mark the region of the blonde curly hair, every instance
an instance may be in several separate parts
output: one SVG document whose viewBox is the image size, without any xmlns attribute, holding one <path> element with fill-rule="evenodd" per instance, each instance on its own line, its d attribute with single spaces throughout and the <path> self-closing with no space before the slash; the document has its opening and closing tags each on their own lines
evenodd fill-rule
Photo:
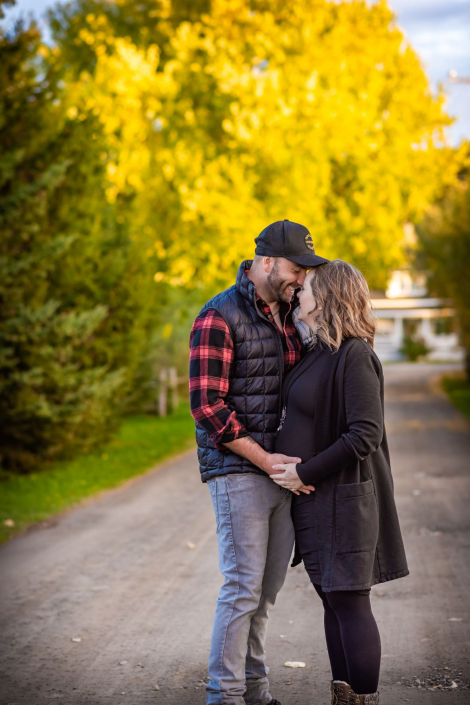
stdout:
<svg viewBox="0 0 470 705">
<path fill-rule="evenodd" d="M 376 320 L 372 312 L 370 295 L 368 285 L 362 273 L 352 265 L 342 260 L 336 259 L 315 268 L 311 280 L 312 293 L 316 303 L 316 308 L 322 306 L 322 314 L 316 318 L 315 332 L 319 340 L 335 352 L 339 349 L 343 339 L 353 337 L 365 339 L 373 346 L 376 327 Z"/>
</svg>

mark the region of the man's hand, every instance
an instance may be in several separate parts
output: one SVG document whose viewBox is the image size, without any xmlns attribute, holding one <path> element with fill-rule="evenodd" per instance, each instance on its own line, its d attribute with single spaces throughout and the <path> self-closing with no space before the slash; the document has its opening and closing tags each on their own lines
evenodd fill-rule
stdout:
<svg viewBox="0 0 470 705">
<path fill-rule="evenodd" d="M 271 454 L 264 450 L 258 443 L 248 436 L 224 444 L 228 448 L 234 452 L 247 459 L 269 475 L 272 475 L 276 473 L 272 466 L 276 464 L 293 463 L 299 463 L 303 461 L 298 457 L 291 457 L 278 453 Z"/>
<path fill-rule="evenodd" d="M 285 464 L 293 464 L 294 468 L 296 463 L 302 462 L 301 458 L 295 457 L 290 457 L 283 454 L 277 453 L 273 453 L 271 454 L 267 454 L 266 462 L 266 466 L 262 468 L 267 474 L 271 476 L 277 474 L 285 472 L 283 469 L 274 469 L 274 466 L 279 466 L 283 468 Z"/>
<path fill-rule="evenodd" d="M 296 470 L 296 463 L 290 462 L 288 463 L 277 464 L 273 466 L 274 474 L 271 474 L 271 479 L 277 484 L 290 490 L 296 494 L 303 492 L 308 494 L 316 489 L 311 485 L 305 486 L 299 477 Z"/>
</svg>

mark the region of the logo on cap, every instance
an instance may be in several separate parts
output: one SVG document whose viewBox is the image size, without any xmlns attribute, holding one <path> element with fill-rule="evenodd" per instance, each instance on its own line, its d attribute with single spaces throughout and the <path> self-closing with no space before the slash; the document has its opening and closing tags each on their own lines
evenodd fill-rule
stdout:
<svg viewBox="0 0 470 705">
<path fill-rule="evenodd" d="M 312 237 L 310 233 L 308 233 L 305 237 L 305 241 L 306 245 L 310 250 L 314 250 L 314 246 Z"/>
</svg>

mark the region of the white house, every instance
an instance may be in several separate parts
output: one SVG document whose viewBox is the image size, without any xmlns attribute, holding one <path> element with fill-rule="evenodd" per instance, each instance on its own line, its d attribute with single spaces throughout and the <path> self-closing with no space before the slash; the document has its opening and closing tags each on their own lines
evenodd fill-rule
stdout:
<svg viewBox="0 0 470 705">
<path fill-rule="evenodd" d="M 432 360 L 460 361 L 463 357 L 463 351 L 459 344 L 455 328 L 455 314 L 449 302 L 427 296 L 426 281 L 425 276 L 412 274 L 406 270 L 393 271 L 386 293 L 381 296 L 374 291 L 372 301 L 374 313 L 378 320 L 378 326 L 374 349 L 382 361 L 396 361 L 404 358 L 400 350 L 405 336 L 420 337 L 431 351 L 426 358 Z"/>
</svg>

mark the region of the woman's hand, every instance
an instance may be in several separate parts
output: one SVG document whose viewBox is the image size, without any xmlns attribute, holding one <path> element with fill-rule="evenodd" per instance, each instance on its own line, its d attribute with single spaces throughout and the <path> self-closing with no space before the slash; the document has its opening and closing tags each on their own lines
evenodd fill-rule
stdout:
<svg viewBox="0 0 470 705">
<path fill-rule="evenodd" d="M 265 453 L 265 459 L 262 465 L 259 466 L 270 476 L 276 473 L 283 472 L 282 469 L 279 471 L 273 470 L 274 467 L 279 467 L 283 468 L 286 464 L 294 464 L 302 462 L 301 458 L 293 456 L 287 456 L 283 454 L 279 453 Z"/>
<path fill-rule="evenodd" d="M 316 489 L 311 485 L 305 486 L 299 477 L 296 470 L 296 463 L 290 463 L 286 464 L 281 464 L 273 465 L 272 467 L 276 472 L 276 474 L 270 476 L 275 483 L 290 490 L 298 495 L 301 492 L 308 494 Z"/>
</svg>

